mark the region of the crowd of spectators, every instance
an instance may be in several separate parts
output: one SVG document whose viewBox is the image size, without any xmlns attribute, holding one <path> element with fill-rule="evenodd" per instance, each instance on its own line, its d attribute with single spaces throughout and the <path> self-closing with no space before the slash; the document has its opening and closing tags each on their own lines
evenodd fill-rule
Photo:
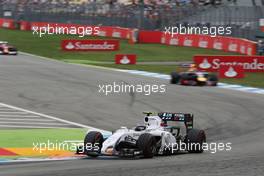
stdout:
<svg viewBox="0 0 264 176">
<path fill-rule="evenodd" d="M 155 15 L 158 13 L 157 10 L 162 8 L 164 10 L 181 6 L 193 4 L 191 5 L 197 5 L 198 0 L 5 0 L 0 0 L 0 3 L 3 4 L 16 6 L 17 11 L 22 11 L 29 10 L 37 12 L 44 12 L 59 13 L 63 12 L 70 13 L 75 13 L 92 15 L 94 14 L 99 15 L 127 15 L 131 13 L 140 7 L 144 7 L 144 12 L 146 16 L 150 15 Z M 142 1 L 145 3 L 142 6 Z"/>
<path fill-rule="evenodd" d="M 45 14 L 50 14 L 63 16 L 64 15 L 68 17 L 71 15 L 86 17 L 113 17 L 124 18 L 128 19 L 131 17 L 137 17 L 140 12 L 145 18 L 155 22 L 159 26 L 161 18 L 165 19 L 168 14 L 170 19 L 177 20 L 184 16 L 189 14 L 196 10 L 199 5 L 200 0 L 0 0 L 1 6 L 7 6 L 10 10 L 12 6 L 16 13 L 18 19 L 22 19 L 26 16 L 23 14 L 34 14 L 38 13 Z"/>
</svg>

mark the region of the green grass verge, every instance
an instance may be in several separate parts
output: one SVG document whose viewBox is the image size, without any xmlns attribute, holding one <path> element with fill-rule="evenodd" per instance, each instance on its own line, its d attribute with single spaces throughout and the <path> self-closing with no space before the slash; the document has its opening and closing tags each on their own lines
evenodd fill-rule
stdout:
<svg viewBox="0 0 264 176">
<path fill-rule="evenodd" d="M 66 140 L 83 140 L 83 138 L 87 130 L 85 129 L 81 129 L 77 128 L 79 129 L 1 129 L 0 132 L 0 148 L 20 148 L 33 147 L 33 143 L 38 143 L 43 142 L 47 144 L 48 140 L 52 142 L 62 142 Z"/>
<path fill-rule="evenodd" d="M 234 84 L 244 85 L 252 87 L 255 87 L 264 88 L 264 73 L 246 73 L 244 79 L 221 79 L 221 83 L 222 82 Z"/>
</svg>

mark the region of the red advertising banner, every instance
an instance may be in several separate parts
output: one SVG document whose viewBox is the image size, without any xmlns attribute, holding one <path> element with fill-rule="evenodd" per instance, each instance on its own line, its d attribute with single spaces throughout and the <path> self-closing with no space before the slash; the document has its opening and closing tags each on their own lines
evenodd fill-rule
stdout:
<svg viewBox="0 0 264 176">
<path fill-rule="evenodd" d="M 136 55 L 134 54 L 119 54 L 115 56 L 115 63 L 118 64 L 136 64 Z"/>
<path fill-rule="evenodd" d="M 244 70 L 242 65 L 228 66 L 230 65 L 224 65 L 220 67 L 219 72 L 219 78 L 244 78 L 245 74 L 244 76 Z"/>
<path fill-rule="evenodd" d="M 27 31 L 31 29 L 31 27 L 30 22 L 24 21 L 20 21 L 20 30 L 24 30 Z"/>
<path fill-rule="evenodd" d="M 15 29 L 15 27 L 14 20 L 12 19 L 5 19 L 1 18 L 0 21 L 0 27 L 11 29 Z"/>
<path fill-rule="evenodd" d="M 221 56 L 223 55 L 217 56 L 210 56 L 206 55 L 200 56 L 202 55 L 198 56 L 194 56 L 193 59 L 194 63 L 196 64 L 198 69 L 202 71 L 215 72 L 217 72 L 221 67 L 226 65 L 229 66 L 242 66 L 244 71 L 247 72 L 264 72 L 264 56 Z"/>
<path fill-rule="evenodd" d="M 133 29 L 127 28 L 123 28 L 115 26 L 91 26 L 74 24 L 60 23 L 34 22 L 20 21 L 21 26 L 20 27 L 21 30 L 34 30 L 34 35 L 39 34 L 40 36 L 55 32 L 55 31 L 59 31 L 66 34 L 72 34 L 73 32 L 81 36 L 88 35 L 101 36 L 128 39 L 130 43 L 135 43 L 138 38 L 138 43 L 159 43 L 169 45 L 204 48 L 211 49 L 215 49 L 224 51 L 229 52 L 234 52 L 247 55 L 256 55 L 257 51 L 257 44 L 256 42 L 240 38 L 221 36 L 212 37 L 208 35 L 193 35 L 189 34 L 183 35 L 175 34 L 173 36 L 164 32 L 158 31 L 143 31 L 133 32 Z M 8 19 L 0 18 L 0 27 L 3 27 L 11 29 L 15 29 L 15 23 L 13 19 Z M 35 31 L 41 31 L 38 33 Z M 63 30 L 56 30 L 61 29 Z"/>
<path fill-rule="evenodd" d="M 117 40 L 62 40 L 61 43 L 61 48 L 66 51 L 114 51 L 119 50 L 119 41 Z"/>
<path fill-rule="evenodd" d="M 256 51 L 257 43 L 255 42 L 244 39 L 230 37 L 226 37 L 220 36 L 213 37 L 206 35 L 184 35 L 176 34 L 172 36 L 173 35 L 163 33 L 161 37 L 160 43 L 163 44 L 179 46 L 193 47 L 204 48 L 220 50 L 228 52 L 234 52 L 247 55 L 255 55 Z"/>
<path fill-rule="evenodd" d="M 161 38 L 162 34 L 162 32 L 160 31 L 145 31 L 141 30 L 140 32 L 139 30 L 138 39 L 139 43 L 160 43 Z"/>
</svg>

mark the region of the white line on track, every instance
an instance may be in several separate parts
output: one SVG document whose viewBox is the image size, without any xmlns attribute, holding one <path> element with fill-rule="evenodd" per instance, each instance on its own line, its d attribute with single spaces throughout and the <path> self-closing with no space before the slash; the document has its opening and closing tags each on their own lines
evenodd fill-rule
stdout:
<svg viewBox="0 0 264 176">
<path fill-rule="evenodd" d="M 30 115 L 1 115 L 0 113 L 0 117 L 18 117 L 25 118 L 23 117 L 34 118 L 42 118 L 40 116 Z"/>
<path fill-rule="evenodd" d="M 43 121 L 42 122 L 54 121 L 56 120 L 48 119 L 31 119 L 17 118 L 10 118 L 12 119 L 8 118 L 0 118 L 0 122 L 1 120 L 10 121 L 41 121 L 39 122 Z"/>
<path fill-rule="evenodd" d="M 12 111 L 17 112 L 13 110 L 14 109 L 4 108 L 0 107 L 0 111 Z"/>
<path fill-rule="evenodd" d="M 0 114 L 29 114 L 26 112 L 4 112 L 0 111 Z"/>
<path fill-rule="evenodd" d="M 39 113 L 32 111 L 17 107 L 3 103 L 0 103 L 1 108 L 2 107 L 5 107 L 13 109 L 20 111 L 27 112 L 27 113 L 32 114 L 38 116 L 45 117 L 45 118 L 54 120 L 68 124 L 79 127 L 84 128 L 88 128 L 86 129 L 92 130 L 99 131 L 105 134 L 107 134 L 111 133 L 111 132 L 104 130 L 96 128 L 89 126 L 74 122 L 62 119 L 52 116 L 40 113 Z"/>
<path fill-rule="evenodd" d="M 61 127 L 47 126 L 35 126 L 31 125 L 33 126 L 27 125 L 23 126 L 19 125 L 1 125 L 0 123 L 0 127 L 11 128 L 17 128 L 15 129 L 19 128 L 23 127 L 23 128 L 38 129 L 44 129 L 48 128 L 52 129 L 57 128 L 55 129 L 59 128 L 62 129 L 60 128 L 64 129 L 75 128 L 73 127 Z"/>
<path fill-rule="evenodd" d="M 36 122 L 16 122 L 10 121 L 12 122 L 0 122 L 0 124 L 28 124 L 43 125 L 51 125 L 52 126 L 53 125 L 66 126 L 69 124 L 63 123 L 50 123 Z"/>
</svg>

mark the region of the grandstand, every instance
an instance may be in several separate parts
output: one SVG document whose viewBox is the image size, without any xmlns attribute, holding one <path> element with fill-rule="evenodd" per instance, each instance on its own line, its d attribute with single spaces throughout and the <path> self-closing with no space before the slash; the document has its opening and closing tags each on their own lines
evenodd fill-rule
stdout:
<svg viewBox="0 0 264 176">
<path fill-rule="evenodd" d="M 176 26 L 180 24 L 190 24 L 195 26 L 204 25 L 208 26 L 213 25 L 231 26 L 235 29 L 233 35 L 237 37 L 242 37 L 250 39 L 255 39 L 254 34 L 258 28 L 258 19 L 264 16 L 264 4 L 263 0 L 221 0 L 222 4 L 217 6 L 213 5 L 203 5 L 208 0 L 122 0 L 0 0 L 0 8 L 1 16 L 4 16 L 4 12 L 9 11 L 13 14 L 5 17 L 18 20 L 37 21 L 42 21 L 85 24 L 97 25 L 116 26 L 145 29 L 150 30 L 163 30 L 165 26 Z M 209 1 L 213 2 L 214 0 Z"/>
</svg>

